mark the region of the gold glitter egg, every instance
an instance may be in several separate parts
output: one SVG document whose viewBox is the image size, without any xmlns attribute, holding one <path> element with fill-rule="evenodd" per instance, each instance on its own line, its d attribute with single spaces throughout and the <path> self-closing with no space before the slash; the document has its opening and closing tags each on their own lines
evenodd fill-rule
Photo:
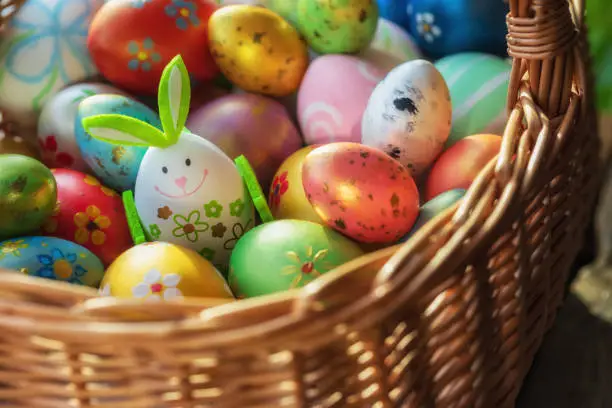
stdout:
<svg viewBox="0 0 612 408">
<path fill-rule="evenodd" d="M 209 22 L 209 33 L 212 55 L 224 75 L 234 84 L 245 91 L 273 96 L 287 96 L 297 90 L 307 68 L 308 62 L 308 53 L 306 44 L 297 30 L 280 16 L 272 11 L 261 7 L 248 5 L 234 5 L 221 8 L 212 15 Z"/>
</svg>

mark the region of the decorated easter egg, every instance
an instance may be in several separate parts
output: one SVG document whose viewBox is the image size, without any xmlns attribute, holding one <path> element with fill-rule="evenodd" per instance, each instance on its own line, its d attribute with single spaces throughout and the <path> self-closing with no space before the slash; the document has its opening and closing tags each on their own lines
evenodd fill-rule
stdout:
<svg viewBox="0 0 612 408">
<path fill-rule="evenodd" d="M 223 73 L 232 83 L 246 91 L 274 96 L 285 96 L 297 90 L 307 68 L 308 56 L 306 44 L 302 40 L 297 30 L 276 13 L 262 7 L 247 5 L 232 5 L 220 9 L 211 16 L 209 31 L 212 55 Z"/>
<path fill-rule="evenodd" d="M 430 166 L 443 149 L 449 135 L 451 127 L 452 108 L 448 89 L 444 80 L 433 64 L 425 60 L 415 60 L 403 64 L 393 69 L 375 89 L 370 98 L 362 120 L 362 143 L 382 150 L 408 168 L 415 176 L 419 175 Z"/>
<path fill-rule="evenodd" d="M 397 66 L 408 61 L 420 58 L 421 54 L 412 37 L 399 26 L 383 18 L 380 18 L 374 38 L 368 47 L 360 53 L 360 57 L 387 73 Z"/>
<path fill-rule="evenodd" d="M 377 0 L 379 8 L 379 16 L 398 25 L 407 28 L 409 23 L 409 13 L 408 15 L 410 0 Z"/>
<path fill-rule="evenodd" d="M 50 170 L 37 160 L 22 155 L 4 154 L 0 156 L 0 239 L 24 235 L 34 231 L 41 226 L 46 219 L 51 215 L 55 206 L 57 195 L 55 180 Z"/>
<path fill-rule="evenodd" d="M 303 136 L 307 144 L 323 144 L 333 142 L 361 142 L 361 125 L 362 117 L 372 92 L 380 80 L 384 78 L 384 73 L 369 63 L 354 56 L 336 55 L 324 55 L 314 60 L 308 69 L 300 88 L 298 96 L 298 117 Z"/>
<path fill-rule="evenodd" d="M 95 139 L 85 132 L 82 123 L 84 118 L 102 114 L 120 114 L 143 121 L 156 128 L 161 129 L 161 124 L 156 113 L 141 103 L 122 95 L 101 94 L 87 97 L 79 104 L 74 124 L 76 140 L 83 158 L 88 165 L 104 184 L 119 191 L 133 189 L 141 162 L 147 149 L 141 146 L 118 145 Z"/>
<path fill-rule="evenodd" d="M 428 222 L 463 198 L 466 191 L 465 189 L 452 189 L 454 190 L 447 191 L 437 196 L 421 206 L 417 219 L 409 233 L 400 240 L 400 242 L 406 242 L 417 231 Z"/>
<path fill-rule="evenodd" d="M 54 237 L 36 237 L 21 237 L 0 242 L 0 268 L 17 271 L 26 275 L 66 282 L 79 285 L 83 285 L 97 288 L 104 275 L 104 267 L 101 261 L 92 253 L 78 244 Z"/>
<path fill-rule="evenodd" d="M 473 181 L 479 173 L 499 152 L 502 140 L 501 136 L 488 134 L 480 134 L 467 137 L 461 140 L 445 151 L 437 160 L 431 170 L 427 180 L 426 191 L 426 196 L 428 201 L 441 194 L 447 191 L 455 189 L 468 189 Z"/>
<path fill-rule="evenodd" d="M 207 260 L 203 258 L 196 252 L 179 245 L 163 242 L 155 242 L 138 245 L 128 250 L 118 257 L 107 270 L 100 288 L 100 295 L 124 298 L 141 299 L 145 301 L 173 300 L 185 297 L 193 297 L 234 298 L 229 286 L 219 271 Z"/>
<path fill-rule="evenodd" d="M 270 189 L 268 204 L 275 219 L 296 219 L 309 221 L 317 223 L 326 224 L 316 212 L 308 200 L 304 191 L 302 179 L 302 167 L 305 156 L 320 145 L 311 145 L 303 148 L 297 151 L 287 158 L 279 168 L 274 176 Z"/>
<path fill-rule="evenodd" d="M 79 171 L 88 171 L 87 163 L 83 160 L 75 138 L 75 120 L 79 103 L 87 97 L 101 93 L 110 94 L 125 94 L 121 90 L 102 83 L 82 83 L 71 85 L 59 91 L 48 100 L 44 105 L 38 120 L 38 140 L 42 154 L 42 162 L 50 168 L 69 168 Z"/>
<path fill-rule="evenodd" d="M 8 134 L 4 131 L 0 129 L 0 155 L 5 154 L 15 154 L 27 156 L 38 160 L 39 155 L 36 149 L 33 148 L 32 145 L 25 140 L 21 137 Z"/>
<path fill-rule="evenodd" d="M 79 244 L 86 248 L 96 255 L 105 265 L 109 265 L 118 256 L 133 245 L 121 197 L 114 191 L 102 185 L 98 179 L 84 173 L 67 169 L 52 169 L 57 185 L 57 202 L 52 215 L 43 225 L 43 234 L 65 239 Z"/>
<path fill-rule="evenodd" d="M 217 7 L 213 0 L 117 0 L 108 2 L 99 10 L 91 24 L 88 45 L 93 59 L 100 72 L 109 80 L 120 87 L 136 93 L 155 94 L 162 71 L 168 62 L 178 54 L 182 56 L 191 74 L 195 79 L 205 81 L 211 79 L 219 72 L 210 54 L 208 42 L 208 20 Z"/>
<path fill-rule="evenodd" d="M 319 54 L 329 54 L 356 53 L 366 48 L 374 36 L 379 16 L 377 2 L 370 0 L 347 0 L 340 2 L 336 0 L 297 0 L 297 21 L 301 32 L 307 40 L 311 48 Z"/>
<path fill-rule="evenodd" d="M 34 127 L 37 114 L 47 99 L 67 84 L 84 79 L 96 73 L 86 46 L 89 25 L 93 16 L 102 4 L 102 0 L 74 0 L 70 1 L 52 0 L 28 0 L 12 18 L 3 32 L 3 41 L 6 47 L 0 58 L 0 106 L 9 113 L 11 117 L 28 127 Z"/>
<path fill-rule="evenodd" d="M 450 93 L 453 106 L 453 114 L 451 134 L 447 143 L 447 147 L 467 136 L 483 133 L 502 134 L 507 120 L 507 112 L 506 108 L 511 65 L 508 61 L 490 54 L 476 53 L 461 53 L 438 60 L 435 64 L 447 83 Z"/>
<path fill-rule="evenodd" d="M 435 59 L 457 53 L 469 51 L 477 51 L 495 54 L 502 56 L 506 55 L 506 35 L 507 31 L 505 19 L 509 9 L 508 3 L 504 1 L 476 0 L 410 0 L 408 9 L 409 19 L 408 25 L 420 48 L 429 56 Z"/>
<path fill-rule="evenodd" d="M 186 126 L 191 131 L 213 143 L 231 158 L 235 158 L 241 155 L 245 156 L 253 167 L 260 183 L 265 186 L 269 185 L 274 173 L 286 158 L 302 146 L 302 141 L 298 131 L 290 119 L 285 108 L 277 101 L 259 95 L 249 94 L 232 94 L 219 99 L 200 110 L 192 111 Z"/>
<path fill-rule="evenodd" d="M 364 254 L 359 246 L 340 234 L 322 225 L 302 220 L 279 220 L 260 225 L 247 233 L 237 244 L 231 259 L 229 281 L 235 295 L 240 298 L 247 298 L 280 292 L 304 286 L 318 277 L 335 268 Z M 265 262 L 253 262 L 254 259 L 265 259 Z"/>
<path fill-rule="evenodd" d="M 263 5 L 269 9 L 277 13 L 294 26 L 298 27 L 297 9 L 295 1 L 279 0 L 259 0 L 259 3 Z"/>
<path fill-rule="evenodd" d="M 407 168 L 380 150 L 354 143 L 334 143 L 319 147 L 308 154 L 304 160 L 302 168 L 303 185 L 307 197 L 317 213 L 329 226 L 357 241 L 367 243 L 393 243 L 405 235 L 412 227 L 418 214 L 419 204 L 419 192 Z"/>
</svg>

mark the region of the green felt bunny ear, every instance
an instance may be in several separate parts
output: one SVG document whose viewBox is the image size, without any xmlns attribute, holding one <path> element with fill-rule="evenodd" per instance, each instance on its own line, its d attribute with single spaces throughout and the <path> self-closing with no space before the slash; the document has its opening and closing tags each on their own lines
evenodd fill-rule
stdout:
<svg viewBox="0 0 612 408">
<path fill-rule="evenodd" d="M 177 55 L 164 69 L 159 85 L 158 96 L 158 103 L 159 113 L 163 129 L 169 141 L 173 144 L 177 142 L 184 128 L 189 112 L 191 92 L 189 74 L 181 56 Z"/>
<path fill-rule="evenodd" d="M 153 126 L 140 120 L 127 116 L 119 114 L 103 114 L 87 117 L 82 120 L 83 127 L 88 134 L 97 139 L 113 144 L 133 146 L 152 146 L 161 148 L 170 147 L 173 143 L 163 133 Z"/>
</svg>

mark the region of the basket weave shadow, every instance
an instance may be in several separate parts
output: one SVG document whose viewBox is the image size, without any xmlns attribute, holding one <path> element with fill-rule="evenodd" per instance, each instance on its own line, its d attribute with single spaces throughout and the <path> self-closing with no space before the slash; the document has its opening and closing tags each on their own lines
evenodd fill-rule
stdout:
<svg viewBox="0 0 612 408">
<path fill-rule="evenodd" d="M 508 50 L 514 59 L 509 94 L 509 118 L 500 155 L 484 168 L 463 201 L 428 224 L 406 244 L 376 252 L 338 268 L 302 290 L 222 305 L 206 299 L 143 306 L 134 302 L 96 297 L 95 291 L 7 272 L 0 275 L 0 405 L 25 408 L 94 407 L 124 408 L 201 407 L 229 408 L 316 407 L 511 407 L 546 331 L 550 328 L 562 299 L 569 268 L 580 246 L 593 207 L 600 178 L 599 150 L 581 1 L 555 0 L 510 0 Z"/>
</svg>

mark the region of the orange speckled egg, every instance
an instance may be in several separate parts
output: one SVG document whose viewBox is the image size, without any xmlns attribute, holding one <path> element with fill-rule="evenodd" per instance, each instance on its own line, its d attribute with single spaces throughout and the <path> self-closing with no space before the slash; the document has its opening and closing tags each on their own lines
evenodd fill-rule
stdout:
<svg viewBox="0 0 612 408">
<path fill-rule="evenodd" d="M 343 142 L 328 144 L 317 148 L 308 154 L 304 160 L 302 171 L 303 186 L 308 199 L 321 218 L 331 227 L 357 241 L 367 243 L 394 243 L 410 230 L 416 219 L 419 209 L 419 194 L 415 183 L 408 170 L 397 161 L 379 150 L 356 143 Z"/>
</svg>

